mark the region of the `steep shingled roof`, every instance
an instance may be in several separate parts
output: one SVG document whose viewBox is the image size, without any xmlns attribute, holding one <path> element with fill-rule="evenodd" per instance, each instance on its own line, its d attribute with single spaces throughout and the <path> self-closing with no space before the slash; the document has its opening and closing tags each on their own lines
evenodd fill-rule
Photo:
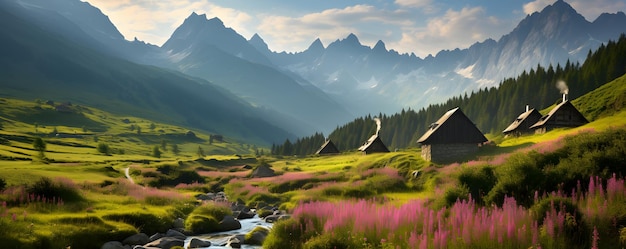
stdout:
<svg viewBox="0 0 626 249">
<path fill-rule="evenodd" d="M 543 126 L 551 122 L 558 126 L 568 127 L 575 126 L 579 126 L 585 124 L 589 122 L 571 103 L 570 101 L 562 102 L 553 108 L 548 114 L 544 116 L 536 123 L 529 128 L 535 129 Z M 560 121 L 555 118 L 559 115 L 556 115 L 560 112 L 571 112 L 572 116 L 573 115 L 579 116 L 577 118 L 580 122 L 571 123 L 573 119 L 570 119 L 565 122 Z"/>
<path fill-rule="evenodd" d="M 416 142 L 424 144 L 443 144 L 466 143 L 482 143 L 488 141 L 486 137 L 482 133 L 466 115 L 458 107 L 448 111 L 436 122 L 430 125 L 429 128 L 421 138 Z"/>
<path fill-rule="evenodd" d="M 376 135 L 371 136 L 366 143 L 357 149 L 360 151 L 367 152 L 365 153 L 380 152 L 389 152 L 388 148 L 386 146 L 382 141 L 378 135 L 379 134 L 374 134 Z"/>
<path fill-rule="evenodd" d="M 532 125 L 533 125 L 541 118 L 541 114 L 535 109 L 531 109 L 531 110 L 525 112 L 519 115 L 516 120 L 511 123 L 504 131 L 503 129 L 503 133 L 509 133 L 521 127 L 519 127 L 519 126 L 524 123 L 529 123 L 527 127 L 523 127 L 521 128 L 527 129 Z"/>
<path fill-rule="evenodd" d="M 330 139 L 328 139 L 316 152 L 315 154 L 335 154 L 339 153 L 339 151 L 338 149 Z"/>
</svg>

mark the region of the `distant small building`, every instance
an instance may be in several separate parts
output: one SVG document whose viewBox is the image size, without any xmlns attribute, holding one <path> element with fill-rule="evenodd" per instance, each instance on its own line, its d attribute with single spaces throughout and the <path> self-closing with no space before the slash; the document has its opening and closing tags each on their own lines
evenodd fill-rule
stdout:
<svg viewBox="0 0 626 249">
<path fill-rule="evenodd" d="M 528 106 L 525 112 L 519 115 L 503 132 L 505 136 L 512 136 L 517 137 L 526 134 L 530 134 L 535 132 L 529 128 L 536 123 L 541 119 L 542 115 L 535 109 L 528 110 Z"/>
<path fill-rule="evenodd" d="M 330 139 L 328 139 L 316 152 L 315 154 L 320 155 L 338 154 L 339 152 L 339 150 L 338 149 Z"/>
<path fill-rule="evenodd" d="M 559 128 L 577 127 L 586 124 L 590 122 L 570 103 L 572 102 L 565 100 L 567 101 L 562 102 L 555 107 L 545 116 L 541 117 L 539 121 L 530 127 L 530 129 L 534 130 L 535 134 L 542 134 L 554 129 Z"/>
<path fill-rule="evenodd" d="M 456 160 L 475 153 L 478 151 L 479 145 L 488 141 L 483 134 L 465 114 L 457 107 L 447 112 L 436 122 L 430 125 L 428 130 L 425 133 L 417 142 L 421 144 L 421 155 L 424 160 L 435 162 L 446 162 Z"/>
<path fill-rule="evenodd" d="M 378 153 L 385 153 L 390 152 L 386 146 L 382 141 L 378 135 L 379 134 L 374 134 L 376 135 L 371 136 L 366 143 L 357 149 L 365 154 Z"/>
<path fill-rule="evenodd" d="M 56 106 L 55 105 L 55 109 L 57 112 L 68 113 L 74 113 L 74 111 L 72 107 L 71 108 L 71 104 L 64 103 Z"/>
<path fill-rule="evenodd" d="M 224 141 L 223 139 L 223 135 L 215 134 L 214 135 L 210 135 L 210 140 L 213 141 L 223 142 Z"/>
</svg>

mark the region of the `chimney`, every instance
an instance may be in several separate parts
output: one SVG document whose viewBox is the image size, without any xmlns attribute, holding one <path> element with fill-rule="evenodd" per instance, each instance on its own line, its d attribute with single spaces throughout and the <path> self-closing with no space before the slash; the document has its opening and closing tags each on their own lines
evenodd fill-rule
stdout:
<svg viewBox="0 0 626 249">
<path fill-rule="evenodd" d="M 526 105 L 525 112 L 528 112 L 529 110 L 529 105 Z"/>
<path fill-rule="evenodd" d="M 563 95 L 563 101 L 561 102 L 566 102 L 567 100 L 565 92 Z"/>
</svg>

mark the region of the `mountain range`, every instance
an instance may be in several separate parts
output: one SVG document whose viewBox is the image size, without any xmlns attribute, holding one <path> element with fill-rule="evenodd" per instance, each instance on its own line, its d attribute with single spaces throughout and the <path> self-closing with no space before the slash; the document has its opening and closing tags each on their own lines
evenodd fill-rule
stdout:
<svg viewBox="0 0 626 249">
<path fill-rule="evenodd" d="M 222 133 L 223 126 L 200 126 L 196 123 L 214 123 L 200 111 L 198 104 L 210 104 L 213 112 L 243 114 L 282 135 L 271 138 L 264 136 L 264 141 L 279 141 L 294 134 L 299 136 L 321 131 L 328 133 L 338 125 L 361 115 L 396 112 L 403 108 L 421 108 L 470 91 L 496 86 L 505 78 L 515 76 L 538 65 L 563 64 L 568 61 L 583 62 L 590 51 L 626 32 L 626 15 L 622 12 L 601 15 L 590 23 L 568 4 L 560 0 L 542 10 L 525 17 L 513 31 L 497 40 L 488 39 L 464 49 L 445 50 L 425 58 L 388 49 L 383 41 L 378 41 L 374 47 L 363 46 L 356 35 L 350 34 L 325 46 L 317 38 L 304 52 L 292 53 L 270 51 L 261 36 L 256 34 L 248 40 L 224 24 L 219 18 L 191 13 L 161 47 L 136 40 L 128 41 L 99 9 L 78 0 L 8 0 L 0 3 L 0 8 L 11 14 L 4 20 L 21 19 L 29 31 L 37 30 L 53 37 L 59 44 L 13 37 L 13 45 L 20 46 L 24 43 L 34 47 L 55 50 L 53 46 L 64 46 L 66 53 L 57 53 L 54 58 L 68 63 L 36 64 L 42 60 L 51 58 L 33 58 L 16 52 L 29 53 L 30 47 L 11 51 L 1 42 L 2 48 L 14 54 L 10 61 L 36 65 L 37 72 L 48 71 L 74 72 L 77 66 L 85 72 L 81 75 L 71 77 L 86 80 L 114 64 L 132 65 L 137 71 L 154 70 L 173 78 L 166 84 L 173 89 L 201 86 L 213 95 L 200 96 L 196 90 L 192 95 L 197 99 L 186 99 L 183 91 L 179 97 L 186 100 L 175 103 L 185 110 L 199 109 L 190 113 L 176 111 L 177 117 L 196 121 L 187 125 Z M 124 82 L 145 83 L 143 78 L 127 70 L 121 79 L 113 73 L 107 74 L 100 84 L 118 86 L 135 100 L 116 99 L 115 103 L 132 107 L 144 97 L 159 103 L 159 89 L 154 89 L 155 96 L 128 86 Z M 50 75 L 39 73 L 40 77 L 34 79 L 16 64 L 11 67 L 12 82 L 45 80 L 59 92 L 72 92 L 78 90 L 62 83 L 64 78 L 49 81 Z M 238 132 L 237 127 L 227 125 L 231 133 L 244 137 L 261 131 L 250 127 Z M 13 89 L 15 96 L 29 91 L 26 85 L 14 86 L 5 79 L 2 86 Z M 89 60 L 76 61 L 77 54 L 103 57 L 97 63 Z M 160 113 L 158 108 L 151 110 L 151 103 L 140 107 L 154 114 Z M 221 120 L 223 124 L 242 121 L 239 116 L 232 121 Z M 8 30 L 1 30 L 2 37 L 12 37 Z M 83 100 L 87 103 L 98 97 Z M 161 108 L 169 108 L 165 102 Z M 94 89 L 84 88 L 87 93 Z"/>
<path fill-rule="evenodd" d="M 573 62 L 583 62 L 589 52 L 610 40 L 616 40 L 620 34 L 626 32 L 626 15 L 622 12 L 611 14 L 603 13 L 594 22 L 589 22 L 566 2 L 560 0 L 524 18 L 513 31 L 497 40 L 489 39 L 474 44 L 468 48 L 441 51 L 434 56 L 419 58 L 412 54 L 400 54 L 393 50 L 387 50 L 383 42 L 379 40 L 373 48 L 362 45 L 354 34 L 350 34 L 344 39 L 332 42 L 325 49 L 319 40 L 314 41 L 308 49 L 300 53 L 278 53 L 269 51 L 262 38 L 257 35 L 253 36 L 249 42 L 259 49 L 276 65 L 300 75 L 330 95 L 341 99 L 358 113 L 396 112 L 403 107 L 421 108 L 433 103 L 442 102 L 452 96 L 477 90 L 481 88 L 497 86 L 503 79 L 516 76 L 539 65 L 559 64 L 563 65 L 569 60 Z M 374 106 L 362 106 L 361 103 L 372 103 Z M 365 108 L 358 111 L 359 105 Z"/>
<path fill-rule="evenodd" d="M 137 64 L 117 57 L 98 52 L 89 46 L 64 39 L 56 33 L 51 33 L 17 16 L 3 8 L 0 8 L 0 77 L 0 97 L 15 97 L 28 100 L 38 100 L 88 105 L 121 115 L 131 115 L 167 123 L 178 124 L 194 129 L 200 129 L 215 134 L 220 134 L 254 143 L 269 143 L 286 139 L 295 135 L 267 121 L 268 111 L 254 107 L 228 91 L 205 80 L 189 76 L 173 70 Z"/>
</svg>

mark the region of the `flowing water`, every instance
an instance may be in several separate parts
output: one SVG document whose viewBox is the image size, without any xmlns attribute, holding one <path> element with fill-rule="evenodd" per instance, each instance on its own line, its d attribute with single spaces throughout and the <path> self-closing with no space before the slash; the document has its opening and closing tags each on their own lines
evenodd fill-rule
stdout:
<svg viewBox="0 0 626 249">
<path fill-rule="evenodd" d="M 212 245 L 211 247 L 206 247 L 211 249 L 216 248 L 231 248 L 224 246 L 225 247 L 219 246 L 227 243 L 229 238 L 235 235 L 242 234 L 246 234 L 258 226 L 264 227 L 270 229 L 271 229 L 273 223 L 267 223 L 256 215 L 252 218 L 248 219 L 240 220 L 241 225 L 242 225 L 241 229 L 223 232 L 220 232 L 188 237 L 185 243 L 186 246 L 192 238 L 197 238 L 211 241 Z M 257 246 L 241 244 L 241 248 L 248 249 L 255 249 L 262 248 L 261 246 Z"/>
</svg>

